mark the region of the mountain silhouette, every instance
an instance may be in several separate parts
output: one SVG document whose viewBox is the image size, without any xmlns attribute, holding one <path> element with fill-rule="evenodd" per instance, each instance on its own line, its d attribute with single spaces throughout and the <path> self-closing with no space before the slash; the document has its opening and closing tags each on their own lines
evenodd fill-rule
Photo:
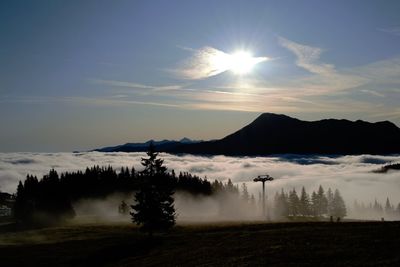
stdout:
<svg viewBox="0 0 400 267">
<path fill-rule="evenodd" d="M 153 143 L 154 146 L 157 151 L 167 151 L 172 149 L 182 144 L 191 144 L 201 142 L 201 141 L 192 140 L 188 138 L 185 137 L 178 141 L 172 140 L 166 140 L 158 141 L 150 140 L 146 142 L 142 143 L 128 143 L 121 145 L 106 147 L 93 150 L 93 151 L 102 152 L 144 152 L 148 150 L 150 143 Z"/>
<path fill-rule="evenodd" d="M 390 122 L 386 121 L 371 123 L 360 120 L 355 121 L 332 119 L 328 119 L 316 121 L 304 121 L 284 115 L 269 113 L 262 114 L 251 123 L 243 128 L 219 140 L 201 142 L 190 144 L 181 144 L 168 148 L 166 152 L 174 153 L 207 154 L 215 155 L 219 154 L 237 156 L 263 155 L 274 154 L 284 154 L 288 153 L 295 154 L 385 154 L 400 153 L 400 130 L 397 126 Z"/>
</svg>

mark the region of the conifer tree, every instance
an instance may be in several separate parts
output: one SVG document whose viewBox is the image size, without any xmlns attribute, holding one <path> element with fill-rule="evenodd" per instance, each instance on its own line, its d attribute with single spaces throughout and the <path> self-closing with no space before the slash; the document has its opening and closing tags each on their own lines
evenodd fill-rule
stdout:
<svg viewBox="0 0 400 267">
<path fill-rule="evenodd" d="M 25 192 L 24 187 L 21 181 L 19 181 L 17 188 L 16 197 L 13 209 L 13 213 L 14 217 L 17 221 L 24 221 L 26 220 L 27 212 L 26 207 Z"/>
<path fill-rule="evenodd" d="M 303 185 L 300 198 L 299 213 L 304 216 L 312 215 L 311 214 L 311 209 L 310 200 L 309 196 L 305 190 L 304 186 Z"/>
<path fill-rule="evenodd" d="M 299 205 L 300 203 L 299 198 L 295 189 L 293 187 L 293 189 L 289 194 L 289 214 L 293 216 L 297 216 L 299 213 Z"/>
<path fill-rule="evenodd" d="M 155 152 L 154 146 L 151 142 L 147 154 L 148 158 L 143 158 L 141 163 L 144 167 L 144 170 L 140 172 L 140 178 L 139 189 L 135 196 L 135 204 L 131 206 L 133 210 L 131 214 L 133 222 L 140 226 L 143 231 L 148 232 L 151 236 L 154 231 L 162 230 L 166 230 L 175 225 L 175 212 L 173 194 L 173 183 L 167 173 L 166 168 L 163 164 L 163 160 L 158 158 L 158 153 Z"/>
<path fill-rule="evenodd" d="M 327 209 L 328 203 L 327 199 L 325 195 L 323 187 L 320 185 L 318 189 L 317 195 L 318 203 L 318 216 L 321 216 L 327 213 Z"/>
<path fill-rule="evenodd" d="M 343 199 L 338 189 L 336 189 L 334 193 L 333 201 L 332 208 L 333 206 L 332 212 L 332 216 L 339 217 L 337 218 L 342 218 L 346 216 L 347 214 L 347 212 L 345 204 Z"/>
<path fill-rule="evenodd" d="M 255 208 L 256 204 L 256 203 L 255 199 L 254 194 L 251 194 L 249 202 L 251 207 L 254 208 Z"/>
<path fill-rule="evenodd" d="M 374 204 L 372 208 L 376 214 L 378 216 L 382 216 L 383 214 L 383 208 L 381 204 L 375 199 Z"/>
<path fill-rule="evenodd" d="M 249 201 L 250 196 L 249 195 L 246 184 L 244 183 L 242 183 L 242 198 L 245 203 L 248 203 Z"/>
<path fill-rule="evenodd" d="M 289 215 L 289 208 L 288 197 L 286 193 L 285 193 L 283 189 L 281 189 L 281 193 L 276 192 L 274 200 L 274 207 L 275 215 L 278 219 L 285 218 Z"/>
<path fill-rule="evenodd" d="M 318 209 L 318 197 L 315 191 L 313 191 L 311 197 L 311 207 L 312 215 L 316 217 L 319 216 Z"/>
<path fill-rule="evenodd" d="M 334 216 L 332 215 L 333 211 L 333 203 L 334 195 L 331 189 L 332 188 L 328 188 L 328 190 L 326 194 L 327 202 L 327 212 L 328 216 Z"/>
<path fill-rule="evenodd" d="M 393 209 L 393 208 L 388 197 L 387 196 L 385 207 L 385 212 L 388 216 L 389 215 L 392 213 Z"/>
</svg>

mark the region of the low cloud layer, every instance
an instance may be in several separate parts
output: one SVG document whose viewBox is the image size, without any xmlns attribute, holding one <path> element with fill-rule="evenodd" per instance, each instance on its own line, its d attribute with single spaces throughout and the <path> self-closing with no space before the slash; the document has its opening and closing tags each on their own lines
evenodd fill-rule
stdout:
<svg viewBox="0 0 400 267">
<path fill-rule="evenodd" d="M 184 156 L 178 156 L 167 154 L 160 154 L 165 161 L 166 166 L 176 172 L 187 171 L 202 177 L 207 177 L 210 181 L 215 179 L 223 181 L 230 179 L 236 184 L 247 183 L 250 192 L 257 197 L 262 185 L 252 182 L 255 176 L 268 173 L 276 179 L 267 185 L 267 194 L 271 195 L 282 188 L 287 189 L 297 188 L 298 192 L 303 184 L 309 192 L 316 189 L 320 183 L 326 188 L 330 187 L 339 189 L 348 204 L 352 204 L 355 199 L 366 203 L 374 201 L 375 198 L 383 204 L 388 196 L 394 204 L 400 202 L 400 172 L 391 172 L 384 174 L 370 172 L 387 163 L 394 162 L 400 162 L 400 156 L 378 156 L 368 155 L 335 157 L 319 156 L 308 156 L 288 155 L 268 157 L 227 157 L 223 156 L 205 157 L 188 155 Z M 140 159 L 146 155 L 142 153 L 109 153 L 90 152 L 86 153 L 0 153 L 0 191 L 15 192 L 18 181 L 23 180 L 28 173 L 39 176 L 43 175 L 53 168 L 60 172 L 66 171 L 81 170 L 89 166 L 97 165 L 104 166 L 110 165 L 118 169 L 123 166 L 134 166 L 137 170 L 141 170 Z"/>
</svg>

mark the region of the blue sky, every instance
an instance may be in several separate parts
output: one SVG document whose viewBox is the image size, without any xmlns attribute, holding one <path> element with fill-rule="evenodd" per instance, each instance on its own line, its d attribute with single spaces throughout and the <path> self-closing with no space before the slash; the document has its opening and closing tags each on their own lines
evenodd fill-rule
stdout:
<svg viewBox="0 0 400 267">
<path fill-rule="evenodd" d="M 400 126 L 400 1 L 65 1 L 4 1 L 0 2 L 0 139 L 0 151 L 67 151 L 88 149 L 101 146 L 152 139 L 179 139 L 185 136 L 196 139 L 209 139 L 220 138 L 243 126 L 263 112 L 282 113 L 308 120 L 313 120 L 331 117 L 373 121 L 390 120 Z M 267 58 L 246 75 L 236 75 L 228 70 L 215 75 L 208 75 L 204 54 L 214 50 L 230 54 L 239 50 L 249 50 L 254 56 Z"/>
</svg>

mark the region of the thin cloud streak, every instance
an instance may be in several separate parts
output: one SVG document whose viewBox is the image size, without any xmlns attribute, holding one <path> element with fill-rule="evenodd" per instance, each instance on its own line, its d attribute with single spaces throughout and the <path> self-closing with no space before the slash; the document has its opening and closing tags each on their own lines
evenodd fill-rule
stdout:
<svg viewBox="0 0 400 267">
<path fill-rule="evenodd" d="M 400 26 L 392 26 L 394 27 L 381 28 L 377 29 L 382 32 L 383 32 L 396 36 L 400 36 Z"/>
<path fill-rule="evenodd" d="M 156 86 L 148 85 L 137 83 L 129 82 L 125 81 L 107 80 L 95 79 L 90 80 L 90 81 L 96 84 L 106 85 L 111 86 L 120 87 L 124 87 L 138 89 L 148 89 L 156 91 L 160 91 L 177 90 L 178 90 L 184 87 L 181 85 L 176 85 Z"/>
<path fill-rule="evenodd" d="M 182 48 L 188 51 L 192 52 L 192 56 L 184 61 L 175 69 L 168 70 L 176 76 L 183 79 L 192 80 L 198 80 L 208 78 L 220 74 L 229 70 L 229 64 L 226 64 L 230 59 L 233 56 L 215 48 L 208 46 L 202 48 L 197 50 L 194 49 Z M 261 63 L 270 59 L 267 57 L 253 57 L 252 60 L 254 64 Z"/>
<path fill-rule="evenodd" d="M 372 118 L 374 114 L 397 114 L 393 105 L 377 103 L 378 99 L 384 97 L 393 101 L 398 98 L 400 79 L 400 56 L 371 63 L 366 65 L 344 69 L 338 69 L 334 65 L 321 62 L 321 56 L 324 50 L 320 48 L 298 43 L 279 36 L 278 40 L 281 45 L 296 56 L 296 65 L 308 71 L 309 73 L 293 79 L 267 80 L 254 77 L 243 77 L 230 84 L 222 84 L 208 85 L 192 83 L 157 86 L 132 82 L 101 79 L 90 80 L 94 83 L 112 87 L 138 89 L 129 91 L 118 92 L 125 97 L 104 97 L 85 101 L 100 104 L 126 105 L 133 104 L 164 105 L 170 107 L 185 109 L 212 110 L 232 110 L 252 112 L 268 112 L 315 113 L 327 112 L 338 114 L 348 114 L 352 112 L 367 114 Z M 219 74 L 205 59 L 224 52 L 211 47 L 206 47 L 199 50 L 182 48 L 194 54 L 175 71 L 190 79 L 199 79 Z M 364 94 L 362 100 L 351 97 L 353 93 Z M 140 101 L 133 99 L 136 95 L 140 96 Z M 152 101 L 155 96 L 158 101 Z"/>
<path fill-rule="evenodd" d="M 335 72 L 334 66 L 333 65 L 320 62 L 319 61 L 320 56 L 323 51 L 321 48 L 314 47 L 301 44 L 295 42 L 279 36 L 279 41 L 281 45 L 289 50 L 294 53 L 297 57 L 296 64 L 312 73 L 318 74 L 327 75 L 331 74 Z"/>
<path fill-rule="evenodd" d="M 0 103 L 18 103 L 37 104 L 56 103 L 77 104 L 88 105 L 111 106 L 121 106 L 138 104 L 139 105 L 148 105 L 157 106 L 172 107 L 176 108 L 180 106 L 178 104 L 174 104 L 162 102 L 140 101 L 130 100 L 124 99 L 127 95 L 118 95 L 116 96 L 111 96 L 110 98 L 102 97 L 57 97 L 39 96 L 31 97 L 33 96 L 25 97 L 16 97 L 0 100 Z"/>
</svg>

